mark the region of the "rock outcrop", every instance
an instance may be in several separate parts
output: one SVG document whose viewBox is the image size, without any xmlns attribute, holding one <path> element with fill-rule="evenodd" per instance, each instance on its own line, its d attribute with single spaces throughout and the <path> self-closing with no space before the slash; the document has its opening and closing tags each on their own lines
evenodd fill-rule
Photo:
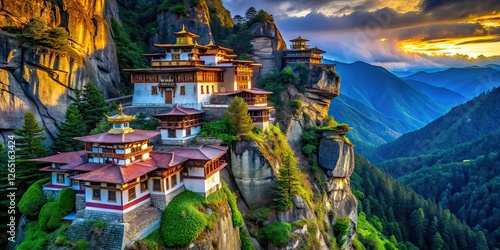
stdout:
<svg viewBox="0 0 500 250">
<path fill-rule="evenodd" d="M 253 208 L 261 207 L 271 202 L 273 197 L 272 190 L 275 184 L 276 173 L 277 166 L 273 166 L 258 149 L 258 145 L 253 141 L 240 140 L 233 143 L 231 150 L 231 169 L 234 180 L 237 186 L 242 199 L 244 200 L 248 207 Z"/>
<path fill-rule="evenodd" d="M 252 36 L 251 43 L 253 47 L 254 51 L 252 55 L 253 60 L 263 65 L 262 66 L 259 73 L 259 77 L 263 76 L 271 70 L 275 68 L 280 70 L 282 66 L 282 53 L 286 48 L 286 44 L 279 30 L 274 22 L 267 21 L 265 22 L 257 22 L 252 24 L 249 28 L 250 32 Z"/>
<path fill-rule="evenodd" d="M 179 31 L 183 24 L 187 31 L 194 33 L 201 36 L 195 40 L 202 45 L 208 44 L 213 37 L 210 25 L 210 17 L 207 5 L 193 6 L 194 0 L 189 0 L 185 2 L 187 6 L 186 14 L 179 14 L 170 10 L 164 11 L 157 15 L 157 23 L 158 25 L 157 32 L 152 39 L 152 44 L 170 44 L 175 43 L 176 39 L 173 33 Z M 152 46 L 153 51 L 158 49 Z"/>
<path fill-rule="evenodd" d="M 76 88 L 81 89 L 90 79 L 96 83 L 108 98 L 116 95 L 119 82 L 119 73 L 115 49 L 111 34 L 109 22 L 113 19 L 118 20 L 118 10 L 115 0 L 64 0 L 55 5 L 52 1 L 34 0 L 32 1 L 2 1 L 0 12 L 0 27 L 21 27 L 33 18 L 41 18 L 50 27 L 60 26 L 65 28 L 69 34 L 69 42 L 72 52 L 63 52 L 41 47 L 35 48 L 21 43 L 14 35 L 1 31 L 0 36 L 0 104 L 0 144 L 12 130 L 21 128 L 24 112 L 30 111 L 35 113 L 39 122 L 45 127 L 49 140 L 54 138 L 57 132 L 57 126 L 64 118 L 66 108 L 70 101 L 68 96 L 73 95 Z"/>
<path fill-rule="evenodd" d="M 341 248 L 347 248 L 352 244 L 356 232 L 357 218 L 357 201 L 350 188 L 350 177 L 354 170 L 354 153 L 353 146 L 344 141 L 344 137 L 337 134 L 333 131 L 325 131 L 319 145 L 319 151 L 318 162 L 321 167 L 327 170 L 328 181 L 327 186 L 327 209 L 331 210 L 335 216 L 332 222 L 332 227 L 339 217 L 348 217 L 350 220 L 350 229 L 346 235 L 346 241 Z"/>
</svg>

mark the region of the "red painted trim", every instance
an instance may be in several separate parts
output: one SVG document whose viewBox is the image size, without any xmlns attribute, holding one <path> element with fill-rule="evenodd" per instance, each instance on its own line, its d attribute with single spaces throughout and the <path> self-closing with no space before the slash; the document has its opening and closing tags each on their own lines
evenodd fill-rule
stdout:
<svg viewBox="0 0 500 250">
<path fill-rule="evenodd" d="M 134 200 L 131 202 L 123 206 L 117 205 L 104 204 L 92 202 L 86 202 L 86 206 L 89 207 L 99 208 L 117 210 L 124 210 L 141 202 L 149 198 L 150 198 L 150 194 L 148 194 L 144 196 Z"/>
<path fill-rule="evenodd" d="M 53 188 L 61 189 L 68 188 L 71 186 L 57 185 L 53 184 L 49 183 L 50 184 L 46 184 L 42 187 Z"/>
</svg>

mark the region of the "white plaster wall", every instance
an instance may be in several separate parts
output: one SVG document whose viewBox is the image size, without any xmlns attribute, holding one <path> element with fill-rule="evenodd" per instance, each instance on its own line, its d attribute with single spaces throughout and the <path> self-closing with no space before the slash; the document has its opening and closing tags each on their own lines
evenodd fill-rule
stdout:
<svg viewBox="0 0 500 250">
<path fill-rule="evenodd" d="M 185 179 L 185 184 L 184 184 L 186 188 L 187 189 L 194 192 L 201 193 L 205 193 L 205 180 L 203 179 Z"/>
<path fill-rule="evenodd" d="M 134 94 L 132 102 L 133 105 L 148 104 L 165 104 L 165 97 L 158 91 L 158 95 L 152 95 L 152 86 L 156 86 L 159 84 L 155 83 L 135 83 L 134 86 Z"/>
<path fill-rule="evenodd" d="M 58 183 L 57 180 L 57 172 L 52 172 L 52 184 L 57 185 L 70 187 L 71 185 L 71 181 L 69 177 L 69 174 L 63 173 L 58 173 L 64 175 L 64 183 Z"/>
<path fill-rule="evenodd" d="M 198 103 L 198 100 L 197 93 L 199 93 L 197 88 L 196 83 L 192 82 L 193 83 L 179 83 L 176 88 L 175 91 L 175 97 L 173 97 L 173 103 L 177 103 L 181 105 L 183 104 Z M 185 86 L 185 95 L 181 95 L 180 92 L 181 86 Z"/>
<path fill-rule="evenodd" d="M 116 202 L 108 202 L 108 190 L 106 189 L 101 189 L 101 200 L 93 200 L 92 197 L 92 192 L 93 192 L 91 187 L 86 187 L 85 190 L 85 198 L 86 202 L 90 202 L 95 203 L 113 205 L 121 205 L 122 199 L 122 195 L 120 191 L 116 191 Z"/>
<path fill-rule="evenodd" d="M 188 170 L 189 176 L 193 176 L 202 177 L 204 176 L 204 168 L 192 167 L 188 168 Z"/>
</svg>

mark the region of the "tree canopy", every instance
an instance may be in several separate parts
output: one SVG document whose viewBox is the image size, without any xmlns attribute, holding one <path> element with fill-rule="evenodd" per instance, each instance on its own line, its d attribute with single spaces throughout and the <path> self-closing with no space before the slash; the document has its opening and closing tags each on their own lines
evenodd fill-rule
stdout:
<svg viewBox="0 0 500 250">
<path fill-rule="evenodd" d="M 252 119 L 248 111 L 248 106 L 244 99 L 240 97 L 235 97 L 231 103 L 228 107 L 228 113 L 227 115 L 229 119 L 230 123 L 230 127 L 232 131 L 238 134 L 245 134 L 251 132 L 254 126 Z"/>
<path fill-rule="evenodd" d="M 70 104 L 67 109 L 65 117 L 65 121 L 60 125 L 58 135 L 52 146 L 53 151 L 58 152 L 66 152 L 82 150 L 84 145 L 83 146 L 83 142 L 81 142 L 72 138 L 85 135 L 85 124 L 80 114 L 76 104 Z"/>
</svg>

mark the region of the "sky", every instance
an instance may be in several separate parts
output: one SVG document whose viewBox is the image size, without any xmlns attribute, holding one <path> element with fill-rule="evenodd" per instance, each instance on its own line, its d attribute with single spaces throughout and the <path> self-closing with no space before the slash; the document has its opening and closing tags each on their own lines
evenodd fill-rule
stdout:
<svg viewBox="0 0 500 250">
<path fill-rule="evenodd" d="M 500 65 L 500 0 L 295 0 L 221 0 L 233 16 L 238 14 L 244 16 L 245 11 L 252 6 L 258 10 L 263 9 L 273 15 L 276 23 L 286 41 L 301 36 L 309 39 L 312 47 L 316 46 L 327 51 L 324 58 L 346 62 L 363 61 L 397 71 L 414 71 L 422 69 L 438 69 L 495 63 Z"/>
</svg>

